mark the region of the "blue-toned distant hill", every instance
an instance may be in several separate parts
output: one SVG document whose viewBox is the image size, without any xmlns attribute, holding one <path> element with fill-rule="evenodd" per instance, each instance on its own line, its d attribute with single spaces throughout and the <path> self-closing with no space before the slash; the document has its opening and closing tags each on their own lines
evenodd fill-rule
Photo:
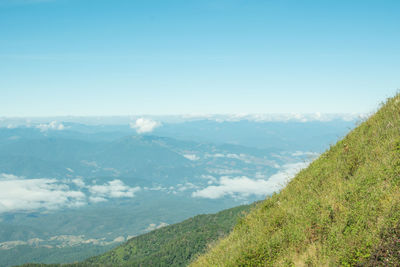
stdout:
<svg viewBox="0 0 400 267">
<path fill-rule="evenodd" d="M 326 144 L 332 144 L 354 127 L 354 120 L 348 121 L 336 119 L 329 121 L 310 121 L 306 122 L 290 121 L 285 122 L 277 121 L 273 122 L 237 121 L 224 121 L 220 122 L 209 120 L 192 121 L 178 124 L 168 124 L 154 130 L 154 134 L 188 140 L 194 140 L 202 142 L 210 142 L 222 144 L 236 144 L 244 146 L 265 149 L 296 150 L 310 150 L 322 152 L 326 148 Z"/>
</svg>

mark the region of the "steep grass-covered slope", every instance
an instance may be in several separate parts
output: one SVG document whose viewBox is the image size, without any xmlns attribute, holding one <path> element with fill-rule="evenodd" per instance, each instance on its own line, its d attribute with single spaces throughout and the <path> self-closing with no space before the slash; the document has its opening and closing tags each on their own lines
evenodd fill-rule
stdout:
<svg viewBox="0 0 400 267">
<path fill-rule="evenodd" d="M 400 94 L 387 101 L 376 114 L 360 125 L 301 172 L 279 193 L 272 196 L 260 204 L 247 216 L 239 222 L 229 236 L 222 239 L 205 254 L 197 258 L 191 266 L 358 266 L 379 265 L 400 266 L 400 229 L 399 225 L 400 215 Z"/>
</svg>

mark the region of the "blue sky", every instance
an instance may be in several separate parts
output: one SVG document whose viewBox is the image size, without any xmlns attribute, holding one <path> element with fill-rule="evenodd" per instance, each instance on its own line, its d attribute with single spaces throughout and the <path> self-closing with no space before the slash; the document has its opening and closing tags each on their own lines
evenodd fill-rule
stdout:
<svg viewBox="0 0 400 267">
<path fill-rule="evenodd" d="M 0 0 L 0 116 L 117 115 L 148 114 L 261 113 L 303 113 L 318 112 L 329 113 L 368 112 L 377 108 L 379 103 L 395 93 L 400 86 L 400 1 L 378 0 L 301 0 L 51 0 Z"/>
</svg>

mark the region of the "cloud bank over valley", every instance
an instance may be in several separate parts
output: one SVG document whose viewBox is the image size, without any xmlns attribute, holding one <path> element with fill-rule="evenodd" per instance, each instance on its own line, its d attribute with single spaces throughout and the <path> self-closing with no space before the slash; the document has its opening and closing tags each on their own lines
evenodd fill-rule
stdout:
<svg viewBox="0 0 400 267">
<path fill-rule="evenodd" d="M 196 197 L 214 199 L 230 196 L 237 198 L 244 198 L 250 195 L 255 195 L 264 197 L 280 190 L 302 169 L 308 166 L 309 162 L 298 162 L 300 163 L 287 164 L 283 166 L 280 171 L 266 179 L 261 177 L 253 179 L 245 176 L 229 177 L 231 176 L 221 176 L 216 185 L 211 185 L 203 189 L 193 192 L 191 196 Z"/>
<path fill-rule="evenodd" d="M 27 179 L 9 174 L 0 174 L 0 213 L 20 211 L 30 211 L 42 209 L 53 210 L 64 208 L 69 208 L 80 207 L 92 203 L 102 202 L 117 198 L 133 198 L 136 192 L 140 190 L 140 187 L 129 187 L 119 180 L 113 180 L 101 185 L 94 184 L 88 186 L 82 179 L 62 180 L 44 178 L 38 179 Z"/>
</svg>

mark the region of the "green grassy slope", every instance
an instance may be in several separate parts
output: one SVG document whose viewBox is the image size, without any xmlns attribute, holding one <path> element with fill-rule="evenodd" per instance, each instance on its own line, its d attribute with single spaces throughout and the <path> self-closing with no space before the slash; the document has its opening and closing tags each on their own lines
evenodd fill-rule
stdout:
<svg viewBox="0 0 400 267">
<path fill-rule="evenodd" d="M 222 211 L 215 214 L 199 215 L 179 223 L 161 228 L 133 238 L 121 245 L 101 255 L 93 257 L 81 263 L 58 265 L 28 264 L 22 266 L 44 266 L 48 267 L 57 266 L 71 267 L 88 266 L 187 266 L 194 255 L 202 253 L 206 250 L 208 244 L 215 241 L 229 233 L 240 218 L 256 204 L 244 205 Z"/>
<path fill-rule="evenodd" d="M 222 239 L 207 253 L 199 257 L 191 266 L 363 266 L 368 265 L 375 266 L 390 262 L 389 266 L 400 266 L 400 229 L 399 225 L 400 215 L 400 94 L 388 100 L 381 109 L 317 159 L 306 169 L 300 172 L 279 194 L 275 194 L 260 204 L 245 218 L 240 221 L 228 237 Z"/>
</svg>

